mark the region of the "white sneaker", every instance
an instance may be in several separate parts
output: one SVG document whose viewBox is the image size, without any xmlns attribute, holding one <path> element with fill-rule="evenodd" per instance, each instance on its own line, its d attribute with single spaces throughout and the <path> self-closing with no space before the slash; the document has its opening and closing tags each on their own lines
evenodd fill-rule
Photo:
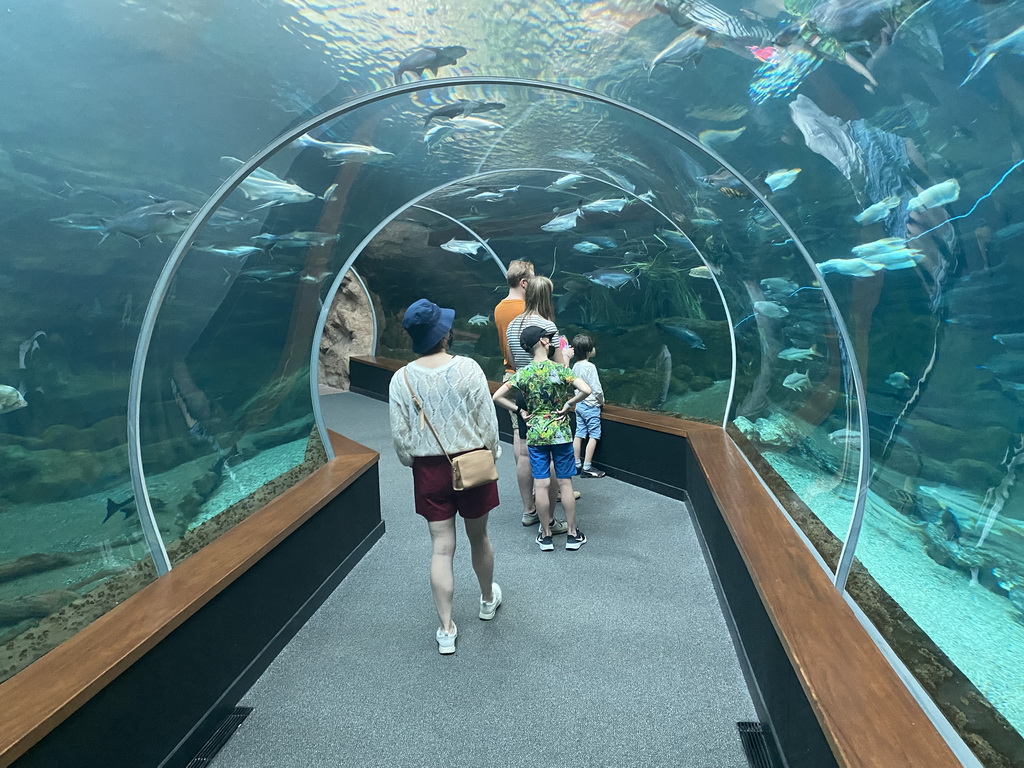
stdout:
<svg viewBox="0 0 1024 768">
<path fill-rule="evenodd" d="M 492 582 L 492 602 L 485 602 L 481 594 L 479 617 L 482 620 L 490 620 L 494 618 L 497 608 L 501 605 L 502 599 L 502 594 L 500 586 Z"/>
<path fill-rule="evenodd" d="M 445 655 L 454 654 L 456 649 L 457 629 L 453 621 L 453 630 L 451 634 L 446 633 L 439 627 L 436 633 L 436 638 L 438 645 L 439 654 Z"/>
</svg>

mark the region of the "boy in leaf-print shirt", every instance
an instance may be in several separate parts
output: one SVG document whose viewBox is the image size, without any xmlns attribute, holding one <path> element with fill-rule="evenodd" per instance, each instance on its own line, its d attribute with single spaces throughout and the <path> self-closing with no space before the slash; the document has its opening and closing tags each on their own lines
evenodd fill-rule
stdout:
<svg viewBox="0 0 1024 768">
<path fill-rule="evenodd" d="M 575 525 L 575 506 L 571 479 L 576 472 L 572 443 L 573 435 L 568 413 L 592 391 L 584 380 L 573 375 L 571 370 L 549 359 L 549 350 L 554 342 L 546 329 L 534 325 L 523 329 L 520 335 L 522 348 L 531 352 L 534 361 L 519 370 L 494 393 L 493 400 L 506 409 L 521 414 L 527 423 L 527 443 L 541 528 L 536 540 L 542 551 L 553 551 L 551 531 L 552 512 L 548 490 L 551 482 L 550 469 L 553 462 L 568 526 L 566 550 L 578 550 L 586 541 L 585 535 Z M 523 393 L 526 406 L 522 409 L 508 396 L 513 388 Z"/>
</svg>

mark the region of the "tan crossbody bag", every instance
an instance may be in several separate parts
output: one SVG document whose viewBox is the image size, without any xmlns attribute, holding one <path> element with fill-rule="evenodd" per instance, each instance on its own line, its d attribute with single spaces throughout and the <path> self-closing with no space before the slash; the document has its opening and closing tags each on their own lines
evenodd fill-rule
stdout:
<svg viewBox="0 0 1024 768">
<path fill-rule="evenodd" d="M 454 491 L 461 491 L 478 487 L 497 480 L 498 476 L 493 454 L 489 449 L 484 448 L 472 450 L 452 458 L 448 453 L 441 442 L 439 437 L 426 415 L 422 405 L 412 388 L 406 371 L 403 368 L 403 374 L 414 404 L 420 414 L 421 422 L 425 422 L 430 429 L 452 467 L 452 483 Z"/>
</svg>

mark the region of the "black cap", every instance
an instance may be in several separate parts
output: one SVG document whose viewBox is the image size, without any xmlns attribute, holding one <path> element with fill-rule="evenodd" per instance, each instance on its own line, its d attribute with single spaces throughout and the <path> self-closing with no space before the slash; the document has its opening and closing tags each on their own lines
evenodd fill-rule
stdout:
<svg viewBox="0 0 1024 768">
<path fill-rule="evenodd" d="M 532 353 L 534 348 L 542 338 L 550 338 L 551 334 L 544 327 L 533 325 L 523 329 L 520 334 L 520 343 L 523 349 L 527 352 Z"/>
</svg>

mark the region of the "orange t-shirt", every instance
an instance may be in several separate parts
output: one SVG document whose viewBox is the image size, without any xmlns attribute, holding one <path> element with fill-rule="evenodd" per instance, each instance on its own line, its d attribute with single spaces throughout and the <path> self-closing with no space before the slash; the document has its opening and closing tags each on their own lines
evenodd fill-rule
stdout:
<svg viewBox="0 0 1024 768">
<path fill-rule="evenodd" d="M 525 311 L 525 301 L 521 299 L 510 299 L 506 298 L 495 307 L 494 316 L 499 338 L 499 342 L 503 357 L 506 373 L 514 373 L 515 370 L 510 361 L 511 357 L 506 336 L 508 326 L 513 319 Z"/>
</svg>

